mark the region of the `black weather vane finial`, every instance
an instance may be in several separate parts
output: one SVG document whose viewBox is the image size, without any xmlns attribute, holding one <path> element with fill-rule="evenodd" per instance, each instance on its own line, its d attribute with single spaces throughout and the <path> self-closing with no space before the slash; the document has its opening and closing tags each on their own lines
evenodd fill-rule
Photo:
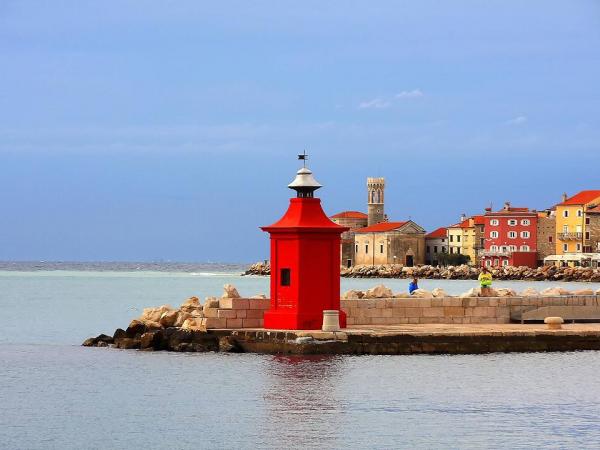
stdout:
<svg viewBox="0 0 600 450">
<path fill-rule="evenodd" d="M 306 161 L 308 158 L 308 153 L 307 155 L 306 150 L 304 150 L 303 153 L 298 155 L 298 159 L 303 161 L 304 167 L 306 167 Z"/>
</svg>

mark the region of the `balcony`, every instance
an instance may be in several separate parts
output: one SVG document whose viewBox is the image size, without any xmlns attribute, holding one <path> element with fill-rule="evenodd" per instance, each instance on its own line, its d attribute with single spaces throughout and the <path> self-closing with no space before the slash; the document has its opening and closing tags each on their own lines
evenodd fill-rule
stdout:
<svg viewBox="0 0 600 450">
<path fill-rule="evenodd" d="M 493 257 L 511 257 L 512 255 L 512 251 L 499 251 L 501 250 L 495 251 L 485 250 L 481 250 L 477 253 L 482 257 L 486 256 Z"/>
<path fill-rule="evenodd" d="M 583 232 L 564 232 L 558 234 L 559 239 L 564 241 L 571 240 L 581 240 L 583 236 Z"/>
</svg>

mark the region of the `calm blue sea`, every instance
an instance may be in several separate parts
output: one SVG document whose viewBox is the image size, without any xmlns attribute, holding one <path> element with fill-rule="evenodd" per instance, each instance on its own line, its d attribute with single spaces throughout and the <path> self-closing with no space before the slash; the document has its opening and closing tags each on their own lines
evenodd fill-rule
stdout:
<svg viewBox="0 0 600 450">
<path fill-rule="evenodd" d="M 79 347 L 84 338 L 123 327 L 145 307 L 168 303 L 175 306 L 190 296 L 220 295 L 224 283 L 233 283 L 243 295 L 268 294 L 268 278 L 240 277 L 240 266 L 152 264 L 12 265 L 0 265 L 0 303 L 4 318 L 0 333 L 0 449 L 239 448 L 600 448 L 600 353 L 500 354 L 469 356 L 285 357 L 261 355 L 148 353 L 135 351 Z M 422 281 L 421 285 L 428 289 L 439 286 L 451 293 L 460 293 L 473 286 L 473 281 Z M 540 289 L 554 284 L 575 289 L 574 283 L 504 282 L 496 284 L 521 289 L 530 286 Z M 342 289 L 372 287 L 378 280 L 342 280 Z M 407 280 L 381 280 L 396 291 L 406 289 Z M 600 284 L 578 284 L 598 289 Z"/>
</svg>

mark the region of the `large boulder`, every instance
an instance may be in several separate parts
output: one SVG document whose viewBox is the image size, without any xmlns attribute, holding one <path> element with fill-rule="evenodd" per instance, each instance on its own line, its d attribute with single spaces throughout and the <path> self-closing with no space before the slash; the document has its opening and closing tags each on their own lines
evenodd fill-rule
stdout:
<svg viewBox="0 0 600 450">
<path fill-rule="evenodd" d="M 434 288 L 431 292 L 432 296 L 437 298 L 438 297 L 448 297 L 449 295 L 441 288 Z"/>
<path fill-rule="evenodd" d="M 540 294 L 537 290 L 531 287 L 528 287 L 520 293 L 520 295 L 525 297 L 532 296 L 539 296 Z"/>
<path fill-rule="evenodd" d="M 175 327 L 181 327 L 185 321 L 187 319 L 191 317 L 192 317 L 192 313 L 189 313 L 185 311 L 179 311 L 175 323 L 172 325 Z M 198 313 L 196 314 L 200 314 L 202 313 Z"/>
<path fill-rule="evenodd" d="M 359 299 L 364 297 L 364 293 L 362 291 L 358 290 L 348 290 L 350 291 L 346 291 L 342 296 L 342 299 L 352 300 L 353 299 Z"/>
<path fill-rule="evenodd" d="M 594 291 L 591 289 L 580 289 L 572 292 L 572 295 L 580 295 L 589 296 L 594 295 Z"/>
<path fill-rule="evenodd" d="M 204 314 L 206 315 L 206 313 L 207 309 L 214 308 L 219 308 L 219 301 L 220 300 L 215 297 L 207 297 L 204 304 L 203 309 Z"/>
<path fill-rule="evenodd" d="M 544 296 L 552 296 L 569 295 L 570 293 L 571 292 L 561 287 L 550 287 L 548 288 L 543 290 L 540 294 Z"/>
<path fill-rule="evenodd" d="M 159 321 L 160 325 L 164 327 L 169 327 L 174 326 L 174 325 L 178 318 L 180 311 L 174 310 L 170 310 L 172 311 L 167 311 L 162 314 Z"/>
<path fill-rule="evenodd" d="M 205 331 L 205 328 L 206 329 L 204 325 L 203 326 L 200 319 L 187 318 L 183 323 L 181 327 L 183 330 L 198 331 Z"/>
<path fill-rule="evenodd" d="M 198 298 L 194 296 L 189 298 L 181 305 L 180 310 L 188 312 L 190 312 L 194 310 L 201 309 L 202 307 Z"/>
<path fill-rule="evenodd" d="M 513 289 L 507 288 L 499 288 L 495 290 L 496 294 L 496 296 L 501 297 L 513 297 L 517 295 L 516 293 Z"/>
<path fill-rule="evenodd" d="M 413 297 L 420 298 L 433 298 L 433 297 L 432 293 L 426 290 L 422 289 L 416 289 L 416 290 L 412 292 L 411 296 Z"/>
<path fill-rule="evenodd" d="M 142 315 L 137 319 L 143 322 L 149 321 L 152 322 L 159 322 L 161 317 L 163 313 L 174 309 L 169 305 L 164 305 L 154 308 L 144 308 Z"/>
<path fill-rule="evenodd" d="M 479 297 L 481 294 L 481 289 L 479 288 L 471 288 L 470 290 L 466 292 L 461 294 L 459 297 L 462 298 Z"/>
<path fill-rule="evenodd" d="M 225 284 L 224 287 L 224 291 L 222 295 L 222 298 L 239 298 L 241 297 L 237 290 L 233 285 L 229 284 Z"/>
<path fill-rule="evenodd" d="M 369 289 L 365 293 L 364 298 L 393 298 L 393 293 L 391 289 L 381 284 Z"/>
</svg>

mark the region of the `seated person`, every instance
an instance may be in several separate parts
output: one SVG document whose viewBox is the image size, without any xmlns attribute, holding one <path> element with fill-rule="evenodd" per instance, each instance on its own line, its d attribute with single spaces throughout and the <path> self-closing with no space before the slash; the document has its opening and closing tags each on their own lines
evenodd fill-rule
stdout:
<svg viewBox="0 0 600 450">
<path fill-rule="evenodd" d="M 418 284 L 418 279 L 415 277 L 409 285 L 409 287 L 408 289 L 410 294 L 412 295 L 415 290 L 419 289 Z"/>
</svg>

